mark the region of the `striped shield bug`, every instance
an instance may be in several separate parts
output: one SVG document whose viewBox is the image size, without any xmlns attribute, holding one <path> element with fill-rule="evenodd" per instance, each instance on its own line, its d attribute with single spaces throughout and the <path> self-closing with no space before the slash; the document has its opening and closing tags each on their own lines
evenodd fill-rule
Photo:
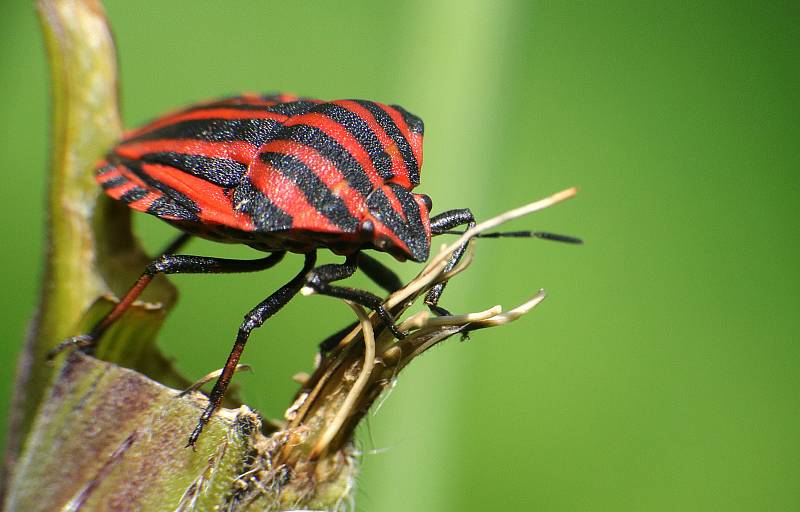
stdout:
<svg viewBox="0 0 800 512">
<path fill-rule="evenodd" d="M 293 278 L 246 314 L 226 363 L 209 396 L 209 402 L 187 444 L 194 445 L 207 422 L 220 405 L 251 331 L 264 323 L 306 285 L 318 293 L 352 301 L 374 310 L 397 338 L 403 337 L 378 295 L 362 290 L 330 284 L 361 270 L 387 292 L 399 289 L 402 283 L 392 271 L 364 252 L 367 248 L 388 253 L 400 260 L 427 261 L 432 236 L 449 233 L 458 226 L 473 226 L 475 221 L 469 209 L 455 209 L 431 216 L 432 202 L 428 196 L 411 192 L 421 180 L 423 121 L 399 106 L 361 100 L 324 101 L 287 95 L 247 94 L 192 106 L 158 119 L 127 134 L 97 167 L 96 178 L 105 193 L 135 210 L 151 214 L 181 229 L 184 233 L 150 265 L 117 304 L 90 332 L 65 340 L 52 353 L 73 345 L 89 351 L 106 329 L 124 313 L 157 274 L 254 272 L 275 266 L 287 252 L 304 254 L 304 266 Z M 173 254 L 192 236 L 228 243 L 240 243 L 270 254 L 260 259 L 238 260 Z M 424 301 L 435 314 L 449 314 L 438 305 L 445 283 L 440 283 L 429 291 Z M 316 266 L 316 251 L 323 248 L 345 257 L 344 263 Z M 577 240 L 545 232 L 494 233 L 485 236 L 534 236 L 572 242 Z M 467 248 L 463 245 L 452 254 L 445 269 L 453 269 Z"/>
</svg>

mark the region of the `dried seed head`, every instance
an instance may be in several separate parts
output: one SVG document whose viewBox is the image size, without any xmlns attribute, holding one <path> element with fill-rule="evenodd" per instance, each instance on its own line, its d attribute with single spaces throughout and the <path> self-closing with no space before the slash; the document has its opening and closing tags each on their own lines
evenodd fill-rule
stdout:
<svg viewBox="0 0 800 512">
<path fill-rule="evenodd" d="M 470 252 L 455 268 L 445 271 L 449 256 L 459 246 L 484 232 L 510 220 L 532 213 L 574 196 L 576 189 L 568 189 L 547 198 L 510 211 L 481 223 L 463 233 L 455 242 L 443 248 L 412 281 L 389 297 L 383 305 L 407 335 L 398 341 L 388 329 L 382 328 L 382 320 L 375 314 L 368 315 L 360 306 L 349 303 L 360 323 L 345 336 L 331 353 L 320 361 L 314 373 L 306 380 L 285 417 L 288 423 L 283 431 L 273 434 L 271 442 L 263 443 L 254 462 L 254 467 L 269 468 L 290 467 L 294 476 L 309 471 L 314 477 L 306 479 L 290 479 L 286 485 L 296 485 L 298 496 L 324 492 L 325 485 L 341 485 L 342 471 L 354 471 L 354 453 L 351 443 L 353 432 L 359 421 L 384 390 L 396 381 L 397 374 L 417 356 L 452 335 L 500 325 L 516 320 L 539 304 L 546 296 L 541 289 L 527 302 L 508 310 L 496 305 L 482 311 L 448 316 L 435 316 L 425 310 L 401 319 L 406 310 L 438 283 L 450 280 L 467 268 L 471 261 Z M 270 486 L 263 485 L 248 487 L 250 493 Z M 275 472 L 262 472 L 261 477 L 275 478 Z"/>
</svg>

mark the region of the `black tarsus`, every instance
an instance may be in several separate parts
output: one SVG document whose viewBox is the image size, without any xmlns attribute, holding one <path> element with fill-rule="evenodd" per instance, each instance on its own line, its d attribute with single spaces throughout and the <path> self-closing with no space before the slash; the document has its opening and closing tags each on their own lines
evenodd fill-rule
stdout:
<svg viewBox="0 0 800 512">
<path fill-rule="evenodd" d="M 111 311 L 93 326 L 89 333 L 75 336 L 61 342 L 47 353 L 47 359 L 51 360 L 64 350 L 70 347 L 75 347 L 86 350 L 91 350 L 108 327 L 131 305 L 153 278 L 154 273 L 148 274 L 147 268 L 143 274 Z M 192 238 L 192 234 L 182 233 L 167 245 L 163 250 L 158 260 L 178 250 Z"/>
<path fill-rule="evenodd" d="M 382 299 L 366 291 L 345 287 L 333 286 L 329 283 L 350 277 L 359 266 L 381 286 L 390 286 L 400 282 L 395 274 L 375 260 L 356 253 L 347 257 L 344 264 L 328 264 L 314 268 L 316 261 L 316 251 L 305 254 L 304 267 L 295 277 L 250 311 L 245 318 L 239 329 L 236 340 L 222 372 L 209 395 L 209 403 L 199 418 L 198 423 L 188 440 L 187 446 L 194 446 L 203 429 L 220 405 L 251 332 L 260 326 L 283 307 L 305 286 L 310 286 L 318 293 L 345 299 L 358 303 L 377 312 L 395 336 L 402 337 L 392 318 L 382 305 Z"/>
</svg>

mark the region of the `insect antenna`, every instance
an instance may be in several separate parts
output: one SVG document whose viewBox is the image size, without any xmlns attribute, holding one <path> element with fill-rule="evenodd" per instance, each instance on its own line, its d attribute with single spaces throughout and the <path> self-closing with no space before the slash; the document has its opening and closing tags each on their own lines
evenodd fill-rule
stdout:
<svg viewBox="0 0 800 512">
<path fill-rule="evenodd" d="M 583 244 L 582 239 L 570 236 L 540 231 L 509 231 L 505 232 L 489 232 L 476 234 L 474 238 L 538 238 L 546 240 L 554 241 L 573 244 Z M 447 230 L 437 234 L 449 234 L 462 235 L 464 231 Z"/>
</svg>

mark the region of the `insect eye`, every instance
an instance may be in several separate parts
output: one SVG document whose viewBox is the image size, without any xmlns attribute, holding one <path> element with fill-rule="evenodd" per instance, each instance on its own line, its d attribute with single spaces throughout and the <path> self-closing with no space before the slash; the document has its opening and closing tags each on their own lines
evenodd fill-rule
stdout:
<svg viewBox="0 0 800 512">
<path fill-rule="evenodd" d="M 429 195 L 424 194 L 420 194 L 419 196 L 425 205 L 429 213 L 430 212 L 432 211 L 432 207 L 433 205 L 432 200 Z"/>
</svg>

